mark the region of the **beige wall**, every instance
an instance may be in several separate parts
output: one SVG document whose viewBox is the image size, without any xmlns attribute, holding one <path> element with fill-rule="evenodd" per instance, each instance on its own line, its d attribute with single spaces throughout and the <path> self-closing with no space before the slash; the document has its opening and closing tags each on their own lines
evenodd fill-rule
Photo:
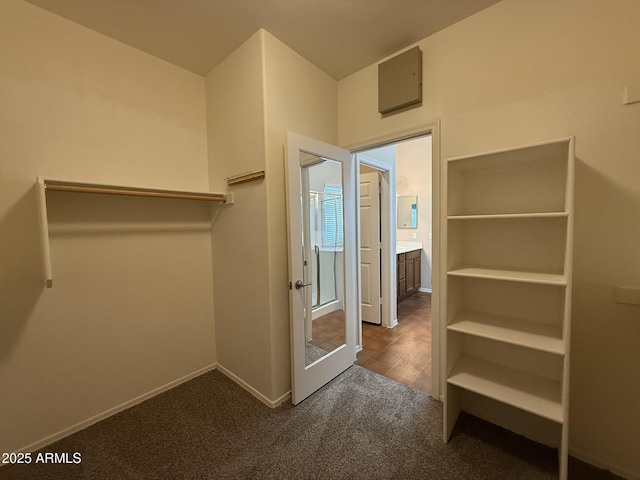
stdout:
<svg viewBox="0 0 640 480">
<path fill-rule="evenodd" d="M 220 212 L 213 224 L 216 325 L 219 365 L 266 402 L 277 404 L 291 389 L 290 372 L 287 236 L 284 159 L 287 129 L 335 143 L 337 139 L 337 83 L 266 31 L 260 30 L 206 77 L 211 183 L 215 185 L 228 176 L 250 170 L 265 170 L 266 180 L 231 187 L 236 197 L 236 204 Z"/>
<path fill-rule="evenodd" d="M 605 3 L 594 0 L 564 0 L 541 2 L 505 0 L 418 43 L 423 52 L 423 103 L 420 107 L 382 119 L 377 112 L 377 72 L 375 64 L 339 82 L 339 108 L 340 144 L 351 145 L 426 123 L 440 117 L 442 158 L 450 157 L 576 135 L 576 201 L 571 389 L 570 443 L 573 454 L 638 479 L 640 460 L 636 447 L 640 442 L 640 359 L 636 346 L 640 333 L 640 307 L 614 303 L 614 285 L 640 285 L 640 257 L 636 251 L 640 240 L 640 192 L 638 188 L 640 140 L 640 104 L 622 106 L 623 87 L 640 84 L 640 62 L 636 61 L 640 45 L 640 3 L 634 0 L 617 0 Z"/>
<path fill-rule="evenodd" d="M 0 9 L 0 451 L 8 452 L 46 441 L 127 402 L 215 364 L 209 208 L 189 202 L 119 199 L 85 195 L 59 194 L 50 196 L 51 243 L 54 288 L 44 289 L 34 183 L 37 175 L 178 189 L 208 189 L 204 79 L 20 1 L 1 0 Z"/>
<path fill-rule="evenodd" d="M 214 297 L 215 301 L 217 353 L 219 367 L 265 398 L 271 399 L 271 360 L 269 301 L 269 278 L 267 233 L 266 186 L 263 179 L 229 188 L 235 194 L 235 204 L 222 209 L 214 215 L 212 228 L 214 267 Z M 226 177 L 250 171 L 265 170 L 264 96 L 263 47 L 262 33 L 257 32 L 206 77 L 210 180 L 213 189 L 224 189 Z"/>
<path fill-rule="evenodd" d="M 336 145 L 338 136 L 337 119 L 337 82 L 269 33 L 265 31 L 265 70 L 266 100 L 265 109 L 267 129 L 267 165 L 269 175 L 267 179 L 267 200 L 269 220 L 269 237 L 270 287 L 270 307 L 272 322 L 271 343 L 274 354 L 272 363 L 274 396 L 278 397 L 291 389 L 290 366 L 288 264 L 284 155 L 287 129 Z"/>
<path fill-rule="evenodd" d="M 421 289 L 432 289 L 431 275 L 432 271 L 432 240 L 429 236 L 432 230 L 432 136 L 425 136 L 409 141 L 401 142 L 396 145 L 396 195 L 418 195 L 418 220 L 416 229 L 396 229 L 396 241 L 414 241 L 422 242 L 423 246 L 421 265 Z M 411 235 L 416 234 L 416 239 Z"/>
</svg>

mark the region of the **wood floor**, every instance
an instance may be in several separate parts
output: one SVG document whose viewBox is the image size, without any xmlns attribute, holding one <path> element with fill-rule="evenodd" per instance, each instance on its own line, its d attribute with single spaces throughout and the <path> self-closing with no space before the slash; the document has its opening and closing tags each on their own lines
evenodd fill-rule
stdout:
<svg viewBox="0 0 640 480">
<path fill-rule="evenodd" d="M 431 294 L 419 292 L 398 303 L 398 325 L 391 329 L 363 322 L 363 350 L 358 353 L 356 364 L 382 375 L 425 392 L 429 393 L 431 388 Z M 331 351 L 344 343 L 344 327 L 343 312 L 340 310 L 314 320 L 311 343 L 327 351 Z"/>
<path fill-rule="evenodd" d="M 431 386 L 431 294 L 419 292 L 398 303 L 398 324 L 395 328 L 389 329 L 378 325 L 363 323 L 363 349 L 357 356 L 356 364 L 382 375 L 430 394 Z"/>
</svg>

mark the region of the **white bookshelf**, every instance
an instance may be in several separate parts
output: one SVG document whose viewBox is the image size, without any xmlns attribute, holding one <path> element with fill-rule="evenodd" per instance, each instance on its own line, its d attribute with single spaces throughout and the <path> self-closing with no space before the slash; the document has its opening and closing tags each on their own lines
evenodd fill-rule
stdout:
<svg viewBox="0 0 640 480">
<path fill-rule="evenodd" d="M 559 437 L 548 442 L 558 447 L 560 479 L 567 479 L 569 375 L 573 218 L 574 138 L 566 139 L 447 160 L 445 199 L 446 219 L 443 226 L 447 279 L 444 286 L 444 314 L 447 321 L 445 350 L 447 383 L 444 406 L 443 440 L 448 441 L 461 410 L 468 410 L 497 423 L 502 419 L 494 417 L 501 407 L 523 412 L 521 418 L 540 418 L 541 431 L 549 421 L 559 426 Z M 518 424 L 518 415 L 509 414 L 509 428 L 524 434 L 531 433 L 529 423 L 524 427 Z"/>
</svg>

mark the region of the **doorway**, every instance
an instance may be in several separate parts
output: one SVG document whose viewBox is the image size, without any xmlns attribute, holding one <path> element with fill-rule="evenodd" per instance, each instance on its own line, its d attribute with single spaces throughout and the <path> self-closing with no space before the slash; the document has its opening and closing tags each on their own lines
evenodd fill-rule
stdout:
<svg viewBox="0 0 640 480">
<path fill-rule="evenodd" d="M 358 212 L 361 310 L 357 364 L 400 382 L 437 396 L 438 388 L 432 389 L 432 367 L 437 367 L 438 361 L 433 364 L 431 315 L 433 251 L 433 148 L 431 131 L 359 151 L 356 155 L 360 176 L 360 186 Z M 372 228 L 376 222 L 378 229 Z"/>
</svg>

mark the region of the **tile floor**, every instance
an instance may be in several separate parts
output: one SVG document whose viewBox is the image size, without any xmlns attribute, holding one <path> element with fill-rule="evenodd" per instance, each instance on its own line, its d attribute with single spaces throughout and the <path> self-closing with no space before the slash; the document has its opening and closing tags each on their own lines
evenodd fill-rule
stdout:
<svg viewBox="0 0 640 480">
<path fill-rule="evenodd" d="M 431 294 L 419 292 L 398 303 L 398 324 L 395 328 L 389 329 L 378 325 L 363 323 L 363 350 L 358 353 L 356 364 L 392 379 L 428 393 L 431 387 Z M 311 343 L 329 352 L 344 343 L 344 331 L 343 312 L 340 310 L 314 320 Z"/>
<path fill-rule="evenodd" d="M 363 323 L 363 349 L 357 356 L 356 364 L 392 379 L 428 393 L 431 388 L 431 294 L 419 292 L 398 303 L 398 324 L 395 328 L 389 329 L 378 325 Z"/>
</svg>

